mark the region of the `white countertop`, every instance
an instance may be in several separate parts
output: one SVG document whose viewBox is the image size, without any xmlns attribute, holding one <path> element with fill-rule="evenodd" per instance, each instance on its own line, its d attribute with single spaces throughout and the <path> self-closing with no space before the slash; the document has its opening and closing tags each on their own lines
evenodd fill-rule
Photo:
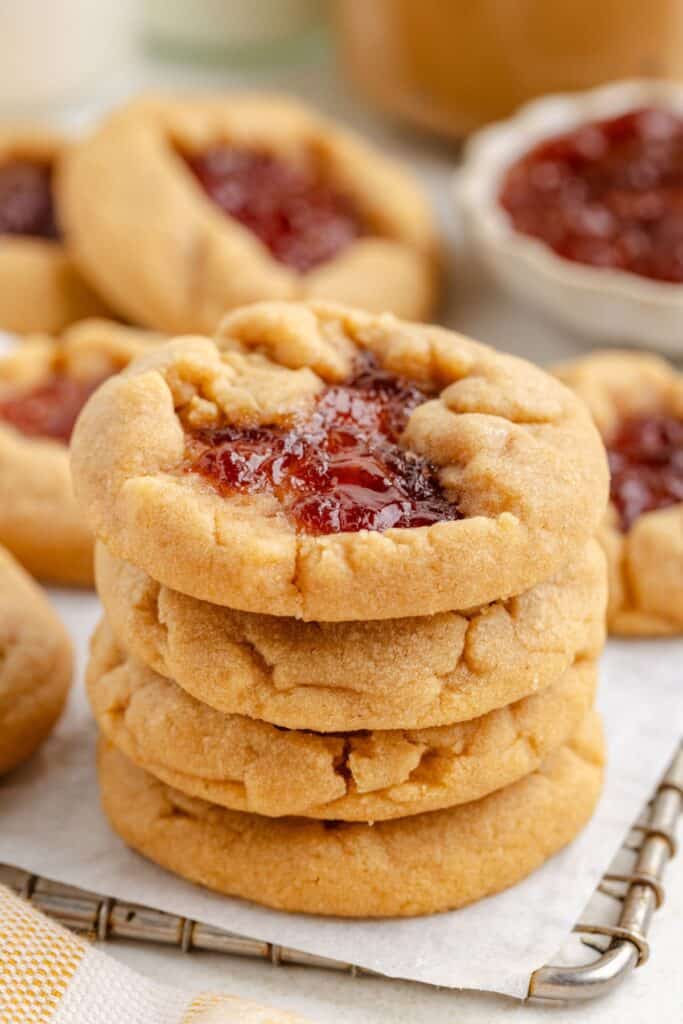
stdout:
<svg viewBox="0 0 683 1024">
<path fill-rule="evenodd" d="M 471 1024 L 511 1018 L 524 1022 L 551 1018 L 554 1024 L 619 1021 L 623 1024 L 677 1024 L 683 1017 L 683 982 L 680 964 L 683 912 L 683 858 L 679 855 L 667 878 L 668 901 L 657 914 L 651 930 L 652 959 L 616 992 L 602 1001 L 566 1009 L 536 1007 L 485 994 L 437 990 L 414 984 L 350 976 L 306 968 L 276 967 L 258 961 L 200 953 L 191 954 L 118 942 L 107 944 L 106 949 L 123 962 L 160 981 L 194 989 L 220 989 L 301 1012 L 320 1024 L 370 1024 L 391 1022 Z M 444 323 L 484 341 L 544 364 L 582 352 L 584 344 L 497 294 L 465 252 L 460 251 L 451 213 L 450 178 L 456 162 L 455 150 L 392 128 L 364 108 L 341 88 L 332 68 L 320 62 L 303 68 L 234 73 L 215 66 L 204 69 L 135 58 L 116 81 L 107 83 L 107 97 L 98 97 L 94 108 L 116 96 L 152 86 L 177 88 L 247 86 L 290 89 L 380 140 L 386 149 L 408 160 L 423 179 L 432 194 L 450 251 L 447 294 L 440 318 Z M 87 118 L 93 110 L 89 107 L 76 115 Z"/>
</svg>

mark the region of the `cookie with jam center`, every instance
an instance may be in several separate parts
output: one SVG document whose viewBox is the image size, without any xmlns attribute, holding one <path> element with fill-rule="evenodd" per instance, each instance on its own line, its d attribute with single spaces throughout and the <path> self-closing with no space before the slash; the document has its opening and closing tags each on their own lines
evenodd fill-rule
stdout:
<svg viewBox="0 0 683 1024">
<path fill-rule="evenodd" d="M 324 298 L 413 318 L 425 318 L 432 310 L 437 290 L 438 268 L 436 233 L 429 206 L 411 175 L 367 143 L 296 100 L 278 95 L 241 94 L 195 98 L 148 96 L 134 100 L 104 120 L 93 133 L 72 148 L 56 183 L 68 244 L 83 273 L 123 317 L 167 333 L 213 332 L 226 311 L 257 300 Z"/>
<path fill-rule="evenodd" d="M 22 333 L 39 331 L 58 332 L 81 318 L 106 314 L 105 304 L 81 276 L 64 244 L 60 212 L 55 195 L 55 177 L 67 143 L 55 135 L 36 131 L 14 130 L 7 127 L 0 130 L 0 329 Z"/>
<path fill-rule="evenodd" d="M 60 337 L 30 336 L 0 357 L 0 540 L 33 575 L 59 584 L 92 585 L 93 576 L 93 539 L 72 493 L 68 447 L 73 427 L 84 403 L 103 381 L 123 368 L 129 361 L 159 339 L 157 335 L 94 318 L 71 326 Z"/>
<path fill-rule="evenodd" d="M 181 338 L 137 361 L 123 375 L 105 383 L 85 407 L 73 436 L 72 463 L 76 492 L 92 528 L 116 556 L 128 560 L 165 585 L 195 598 L 245 611 L 320 621 L 399 618 L 475 607 L 521 593 L 554 575 L 583 549 L 604 515 L 608 481 L 604 448 L 584 406 L 558 382 L 530 364 L 445 330 L 323 303 L 260 303 L 228 315 L 216 340 Z"/>
<path fill-rule="evenodd" d="M 631 351 L 597 351 L 580 360 L 556 368 L 557 375 L 581 397 L 592 414 L 607 447 L 611 479 L 609 509 L 598 535 L 607 556 L 609 579 L 608 628 L 614 634 L 651 636 L 683 633 L 683 376 L 668 362 L 650 354 Z"/>
</svg>

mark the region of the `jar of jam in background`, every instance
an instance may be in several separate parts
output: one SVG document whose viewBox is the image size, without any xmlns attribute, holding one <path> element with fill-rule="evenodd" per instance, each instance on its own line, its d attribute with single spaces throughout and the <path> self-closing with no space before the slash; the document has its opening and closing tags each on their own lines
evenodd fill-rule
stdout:
<svg viewBox="0 0 683 1024">
<path fill-rule="evenodd" d="M 579 90 L 620 78 L 643 77 L 683 78 L 683 0 L 337 0 L 335 13 L 338 40 L 343 66 L 363 91 L 384 109 L 440 134 L 459 138 L 485 123 L 505 117 L 524 102 L 543 93 Z"/>
</svg>

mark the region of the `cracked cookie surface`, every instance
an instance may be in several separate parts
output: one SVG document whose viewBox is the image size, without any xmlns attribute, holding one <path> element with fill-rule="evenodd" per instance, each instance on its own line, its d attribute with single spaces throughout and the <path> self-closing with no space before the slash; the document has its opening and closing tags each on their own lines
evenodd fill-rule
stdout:
<svg viewBox="0 0 683 1024">
<path fill-rule="evenodd" d="M 574 838 L 592 815 L 602 786 L 604 747 L 599 717 L 591 711 L 574 738 L 525 778 L 480 800 L 452 808 L 374 824 L 314 821 L 295 817 L 275 819 L 229 810 L 183 794 L 135 766 L 105 740 L 99 746 L 99 775 L 103 805 L 112 826 L 131 847 L 167 869 L 220 892 L 288 911 L 356 917 L 412 916 L 451 909 L 495 893 L 521 880 Z"/>
<path fill-rule="evenodd" d="M 244 716 L 223 714 L 192 698 L 173 682 L 159 675 L 117 647 L 105 620 L 93 638 L 87 681 L 90 703 L 101 731 L 126 757 L 167 784 L 186 793 L 232 809 L 276 817 L 293 815 L 344 821 L 378 821 L 440 809 L 476 800 L 536 770 L 545 757 L 571 739 L 593 703 L 597 682 L 596 662 L 579 661 L 545 691 L 465 723 L 420 730 L 395 730 L 331 733 L 282 729 Z"/>
<path fill-rule="evenodd" d="M 91 585 L 93 578 L 93 539 L 72 493 L 68 443 L 73 423 L 88 395 L 103 380 L 122 368 L 159 338 L 142 330 L 123 327 L 110 321 L 94 319 L 75 324 L 56 339 L 38 335 L 29 337 L 6 354 L 0 355 L 0 540 L 32 574 L 57 583 Z"/>
<path fill-rule="evenodd" d="M 552 576 L 584 547 L 602 517 L 607 493 L 607 470 L 603 447 L 587 412 L 570 391 L 535 367 L 442 329 L 320 303 L 257 303 L 226 318 L 216 342 L 198 338 L 178 339 L 137 362 L 120 377 L 105 384 L 85 408 L 73 437 L 72 462 L 76 490 L 94 531 L 118 556 L 129 560 L 166 585 L 200 599 L 248 611 L 322 621 L 395 618 L 469 608 L 517 594 Z M 189 443 L 198 431 L 286 426 L 314 413 L 321 396 L 348 380 L 358 356 L 368 352 L 382 372 L 401 376 L 430 396 L 413 410 L 395 446 L 407 461 L 428 467 L 447 499 L 457 505 L 458 518 L 424 526 L 319 534 L 297 528 L 274 492 L 221 493 L 188 465 Z"/>
<path fill-rule="evenodd" d="M 683 376 L 663 359 L 646 353 L 613 350 L 600 351 L 556 369 L 557 376 L 576 391 L 589 408 L 608 449 L 612 471 L 612 494 L 607 514 L 598 535 L 607 556 L 609 581 L 608 626 L 611 633 L 626 635 L 666 635 L 683 633 Z"/>
<path fill-rule="evenodd" d="M 299 102 L 279 96 L 237 94 L 220 97 L 184 98 L 149 96 L 134 101 L 104 120 L 91 136 L 72 148 L 58 178 L 57 191 L 70 247 L 85 274 L 119 312 L 136 322 L 168 333 L 213 332 L 226 311 L 257 300 L 320 297 L 418 319 L 427 316 L 434 303 L 438 275 L 436 234 L 428 204 L 410 175 L 371 146 Z M 348 231 L 347 208 L 360 221 L 360 230 Z M 285 188 L 284 206 L 276 207 L 274 192 Z M 333 198 L 338 193 L 343 215 L 335 215 Z M 330 257 L 310 266 L 312 254 Z M 331 244 L 319 243 L 324 230 Z M 276 257 L 290 255 L 289 263 Z"/>
<path fill-rule="evenodd" d="M 4 549 L 0 547 L 0 775 L 27 759 L 50 733 L 64 706 L 72 675 L 72 650 L 66 631 L 41 590 Z"/>
<path fill-rule="evenodd" d="M 101 543 L 96 545 L 95 563 L 97 588 L 119 645 L 162 675 L 172 679 L 200 701 L 226 713 L 243 714 L 289 728 L 328 731 L 430 727 L 473 718 L 538 691 L 557 680 L 575 659 L 597 659 L 603 645 L 606 598 L 605 558 L 597 543 L 592 541 L 559 574 L 516 597 L 465 613 L 446 612 L 433 616 L 365 622 L 307 623 L 295 619 L 240 612 L 194 599 L 157 583 L 141 570 L 113 556 Z"/>
<path fill-rule="evenodd" d="M 54 199 L 54 175 L 56 166 L 64 153 L 66 142 L 51 134 L 5 128 L 0 131 L 0 329 L 22 333 L 38 331 L 57 332 L 79 319 L 106 313 L 104 304 L 84 281 L 67 251 L 60 236 L 59 214 Z"/>
</svg>

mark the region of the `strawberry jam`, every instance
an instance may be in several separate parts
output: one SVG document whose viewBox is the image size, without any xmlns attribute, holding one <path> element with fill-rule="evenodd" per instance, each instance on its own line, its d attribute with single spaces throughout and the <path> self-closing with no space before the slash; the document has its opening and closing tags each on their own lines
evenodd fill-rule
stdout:
<svg viewBox="0 0 683 1024">
<path fill-rule="evenodd" d="M 5 398 L 0 398 L 0 422 L 5 422 L 29 437 L 51 439 L 68 445 L 77 418 L 86 401 L 101 383 L 103 378 L 80 380 L 64 375 L 56 374 L 36 386 L 18 391 Z"/>
<path fill-rule="evenodd" d="M 234 218 L 254 233 L 278 261 L 300 272 L 305 272 L 331 259 L 362 233 L 361 223 L 349 199 L 318 179 L 312 171 L 263 152 L 243 150 L 225 146 L 217 146 L 200 155 L 185 157 L 186 162 L 205 192 L 225 214 Z"/>
<path fill-rule="evenodd" d="M 51 183 L 52 172 L 50 166 L 23 160 L 14 160 L 0 166 L 0 235 L 4 234 L 30 236 L 53 240 L 59 237 L 55 216 Z"/>
<path fill-rule="evenodd" d="M 203 475 L 223 494 L 267 492 L 275 495 L 296 527 L 313 535 L 424 526 L 461 517 L 455 504 L 448 499 L 440 485 L 436 469 L 425 460 L 401 448 L 397 442 L 413 409 L 430 397 L 409 380 L 382 370 L 371 355 L 358 358 L 352 376 L 344 383 L 325 387 L 311 412 L 285 426 L 225 427 L 195 431 L 189 438 L 187 470 Z"/>
<path fill-rule="evenodd" d="M 611 497 L 619 513 L 621 527 L 625 532 L 641 514 L 683 502 L 683 421 L 667 415 L 650 415 L 630 418 L 622 423 L 607 445 L 611 476 Z"/>
<path fill-rule="evenodd" d="M 517 231 L 543 241 L 562 257 L 585 264 L 628 271 L 659 281 L 683 283 L 683 118 L 661 109 L 642 109 L 608 120 L 585 124 L 576 130 L 541 142 L 507 170 L 499 198 Z"/>
</svg>

